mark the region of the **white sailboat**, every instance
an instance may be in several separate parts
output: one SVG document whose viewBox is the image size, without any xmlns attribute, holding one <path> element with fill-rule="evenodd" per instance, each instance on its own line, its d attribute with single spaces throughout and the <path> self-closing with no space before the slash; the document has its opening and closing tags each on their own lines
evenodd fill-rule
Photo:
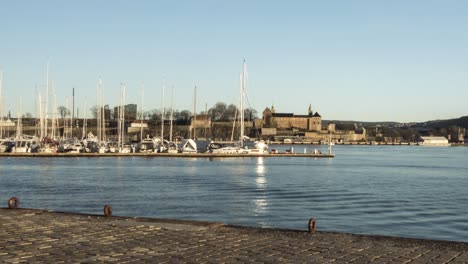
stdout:
<svg viewBox="0 0 468 264">
<path fill-rule="evenodd" d="M 184 153 L 197 153 L 198 151 L 197 147 L 197 143 L 192 139 L 187 139 L 182 142 L 181 148 L 181 152 Z"/>
<path fill-rule="evenodd" d="M 97 141 L 96 139 L 97 151 L 99 153 L 106 153 L 110 152 L 109 144 L 107 143 L 105 121 L 105 112 L 103 98 L 103 92 L 102 81 L 100 77 L 99 80 L 97 95 Z M 83 131 L 83 135 L 85 135 L 87 126 L 86 112 L 84 118 Z"/>
<path fill-rule="evenodd" d="M 269 153 L 268 149 L 268 145 L 262 140 L 258 141 L 255 141 L 253 145 L 246 146 L 244 142 L 245 138 L 246 138 L 245 133 L 245 125 L 244 108 L 246 95 L 247 73 L 247 67 L 244 59 L 243 65 L 243 69 L 242 73 L 240 77 L 241 83 L 240 91 L 241 95 L 240 96 L 241 100 L 240 107 L 241 125 L 240 142 L 242 149 L 242 154 L 267 154 Z"/>
<path fill-rule="evenodd" d="M 120 98 L 119 119 L 118 137 L 119 137 L 118 141 L 118 145 L 119 153 L 129 153 L 133 152 L 133 148 L 131 144 L 125 142 L 125 89 L 125 84 L 121 84 Z"/>
<path fill-rule="evenodd" d="M 245 61 L 244 59 L 242 72 L 240 75 L 240 110 L 239 108 L 240 115 L 239 119 L 240 127 L 239 139 L 238 144 L 234 143 L 222 142 L 211 142 L 208 147 L 211 153 L 226 154 L 269 154 L 268 145 L 263 141 L 256 141 L 252 144 L 245 144 L 244 140 L 248 137 L 245 136 L 245 128 L 244 107 L 245 103 L 247 70 Z M 235 123 L 233 126 L 233 132 L 234 130 Z"/>
<path fill-rule="evenodd" d="M 173 100 L 174 90 L 174 86 L 172 86 L 171 97 L 171 104 L 170 123 L 169 140 L 167 143 L 167 152 L 173 154 L 178 153 L 178 149 L 176 144 L 172 141 L 173 133 L 173 112 L 174 104 Z"/>
<path fill-rule="evenodd" d="M 36 137 L 25 135 L 22 132 L 22 99 L 20 96 L 19 104 L 18 119 L 17 128 L 16 132 L 15 145 L 12 150 L 12 152 L 21 153 L 27 153 L 38 152 L 39 148 L 38 141 Z"/>
</svg>

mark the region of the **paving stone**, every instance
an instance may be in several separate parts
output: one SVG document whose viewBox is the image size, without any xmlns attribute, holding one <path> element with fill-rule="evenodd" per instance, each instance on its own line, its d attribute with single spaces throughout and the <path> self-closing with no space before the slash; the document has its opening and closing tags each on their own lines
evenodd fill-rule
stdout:
<svg viewBox="0 0 468 264">
<path fill-rule="evenodd" d="M 248 228 L 224 226 L 218 223 L 204 223 L 172 220 L 144 219 L 117 217 L 110 218 L 25 209 L 12 210 L 0 209 L 0 263 L 93 263 L 97 262 L 122 263 L 303 263 L 461 263 L 468 263 L 468 243 L 434 241 L 319 232 L 313 235 L 303 232 L 255 228 Z"/>
</svg>

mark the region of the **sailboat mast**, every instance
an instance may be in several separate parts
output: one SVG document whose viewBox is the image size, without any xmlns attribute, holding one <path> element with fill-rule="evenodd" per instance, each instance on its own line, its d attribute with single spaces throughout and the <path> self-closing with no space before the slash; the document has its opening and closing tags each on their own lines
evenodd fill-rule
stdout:
<svg viewBox="0 0 468 264">
<path fill-rule="evenodd" d="M 119 105 L 118 110 L 118 144 L 117 148 L 119 149 L 119 152 L 121 152 L 121 136 L 122 130 L 121 132 L 122 124 L 121 126 L 122 119 L 121 121 L 122 110 L 121 112 L 122 104 L 122 93 L 123 85 L 121 82 L 120 89 Z"/>
<path fill-rule="evenodd" d="M 74 116 L 74 102 L 75 94 L 75 90 L 76 89 L 72 88 L 72 107 L 71 122 L 71 138 L 73 138 L 73 130 L 74 126 L 73 122 Z"/>
<path fill-rule="evenodd" d="M 18 120 L 17 127 L 17 131 L 16 136 L 17 138 L 21 138 L 22 134 L 22 97 L 20 97 L 19 102 Z"/>
<path fill-rule="evenodd" d="M 173 100 L 174 90 L 174 86 L 172 86 L 171 97 L 171 106 L 170 123 L 170 136 L 169 141 L 172 142 L 173 126 Z"/>
<path fill-rule="evenodd" d="M 143 140 L 143 126 L 144 110 L 144 105 L 143 107 L 144 101 L 144 84 L 142 84 L 142 89 L 141 93 L 142 93 L 141 101 L 141 105 L 140 126 L 140 141 Z"/>
<path fill-rule="evenodd" d="M 84 139 L 85 137 L 85 132 L 86 120 L 85 115 L 86 117 L 86 96 L 85 99 L 83 107 L 84 111 L 83 112 L 83 118 L 82 133 L 82 137 L 80 138 Z"/>
<path fill-rule="evenodd" d="M 195 139 L 196 137 L 196 104 L 197 90 L 197 86 L 195 83 L 194 94 L 194 111 L 193 128 L 193 137 L 191 138 Z"/>
<path fill-rule="evenodd" d="M 246 68 L 246 64 L 244 59 L 243 66 L 243 71 L 240 78 L 241 85 L 240 90 L 240 124 L 241 128 L 240 131 L 240 141 L 241 147 L 243 147 L 244 133 L 244 102 L 245 88 Z"/>
<path fill-rule="evenodd" d="M 100 78 L 100 96 L 101 114 L 101 141 L 105 141 L 106 140 L 105 125 L 105 113 L 103 97 L 103 91 L 102 82 Z"/>
<path fill-rule="evenodd" d="M 3 137 L 3 101 L 2 90 L 3 76 L 3 72 L 1 68 L 0 69 L 0 139 L 4 138 Z"/>
<path fill-rule="evenodd" d="M 44 135 L 42 136 L 46 137 L 48 134 L 48 103 L 49 91 L 48 93 L 49 85 L 49 63 L 48 61 L 46 68 L 46 87 L 45 104 L 45 118 Z"/>
<path fill-rule="evenodd" d="M 38 92 L 38 103 L 39 121 L 39 130 L 40 138 L 43 138 L 44 134 L 43 133 L 44 122 L 43 122 L 42 105 L 42 100 L 40 92 Z"/>
<path fill-rule="evenodd" d="M 55 135 L 54 140 L 58 138 L 59 137 L 59 133 L 58 131 L 59 125 L 57 109 L 57 97 L 55 93 L 54 95 L 54 102 L 55 112 L 56 110 L 55 115 L 55 121 L 54 119 L 55 125 Z"/>
<path fill-rule="evenodd" d="M 39 129 L 40 129 L 40 114 L 38 115 L 39 106 L 38 105 L 39 93 L 37 87 L 37 85 L 35 85 L 35 120 L 35 135 L 39 135 L 41 133 Z M 39 119 L 39 127 L 38 124 L 38 117 Z"/>
<path fill-rule="evenodd" d="M 69 119 L 69 104 L 68 97 L 66 97 L 66 109 L 64 125 L 64 138 L 68 139 L 69 137 L 69 129 L 68 125 Z"/>
<path fill-rule="evenodd" d="M 165 107 L 164 103 L 165 89 L 165 84 L 164 82 L 162 89 L 162 105 L 161 122 L 161 144 L 164 145 L 164 123 Z"/>
<path fill-rule="evenodd" d="M 55 81 L 52 81 L 52 91 L 53 97 L 52 106 L 53 110 L 52 115 L 52 122 L 51 127 L 52 125 L 51 132 L 51 138 L 54 139 L 55 139 L 55 134 L 56 126 L 55 120 L 56 108 L 55 91 Z"/>
<path fill-rule="evenodd" d="M 101 81 L 99 78 L 98 84 L 96 98 L 96 127 L 97 139 L 99 143 L 101 140 L 101 133 L 100 128 L 101 130 L 100 119 L 101 115 L 100 113 L 101 109 L 100 100 L 100 91 Z"/>
<path fill-rule="evenodd" d="M 124 112 L 125 98 L 125 84 L 122 83 L 121 86 L 120 106 L 119 113 L 119 143 L 120 153 L 123 147 L 124 139 L 125 127 L 124 123 L 125 121 L 124 116 L 125 110 Z"/>
<path fill-rule="evenodd" d="M 234 135 L 235 127 L 237 118 L 237 114 L 238 110 L 236 107 L 235 115 L 234 118 L 232 131 L 231 134 L 231 142 L 235 141 L 234 140 Z"/>
</svg>

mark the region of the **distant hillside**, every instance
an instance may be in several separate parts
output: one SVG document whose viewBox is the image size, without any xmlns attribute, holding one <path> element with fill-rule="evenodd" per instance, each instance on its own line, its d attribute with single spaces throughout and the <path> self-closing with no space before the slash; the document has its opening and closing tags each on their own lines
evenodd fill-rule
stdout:
<svg viewBox="0 0 468 264">
<path fill-rule="evenodd" d="M 464 128 L 468 129 L 468 116 L 464 116 L 459 118 L 454 119 L 440 120 L 434 120 L 423 122 L 402 123 L 396 122 L 376 122 L 354 121 L 330 120 L 323 120 L 322 123 L 324 125 L 328 124 L 329 122 L 333 122 L 338 125 L 348 127 L 354 126 L 355 123 L 359 127 L 373 127 L 377 126 L 395 128 L 421 128 L 428 129 L 447 128 L 455 126 Z"/>
<path fill-rule="evenodd" d="M 375 122 L 357 121 L 353 121 L 333 120 L 322 120 L 322 124 L 326 125 L 327 124 L 330 122 L 332 122 L 338 125 L 353 125 L 355 124 L 360 127 L 362 126 L 366 127 L 379 126 L 391 127 L 400 124 L 397 122 Z"/>
<path fill-rule="evenodd" d="M 442 120 L 435 120 L 412 124 L 411 127 L 416 128 L 426 128 L 431 129 L 442 128 L 446 128 L 455 126 L 459 127 L 466 128 L 468 129 L 468 116 L 464 116 L 459 118 L 454 119 Z"/>
</svg>

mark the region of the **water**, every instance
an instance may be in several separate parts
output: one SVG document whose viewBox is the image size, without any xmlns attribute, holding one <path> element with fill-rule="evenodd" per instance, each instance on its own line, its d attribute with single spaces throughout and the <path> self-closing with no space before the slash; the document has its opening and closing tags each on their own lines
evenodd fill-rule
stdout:
<svg viewBox="0 0 468 264">
<path fill-rule="evenodd" d="M 191 159 L 173 158 L 123 157 L 75 158 L 0 158 L 0 202 L 15 196 L 20 197 L 21 207 L 50 209 L 63 211 L 101 214 L 104 204 L 111 204 L 115 215 L 218 221 L 230 224 L 282 228 L 306 229 L 308 218 L 316 217 L 318 230 L 461 241 L 468 241 L 468 147 L 435 148 L 416 146 L 335 146 L 337 156 L 333 159 L 293 158 L 235 158 L 215 159 L 195 158 Z M 303 152 L 304 146 L 296 145 L 293 150 Z"/>
</svg>

